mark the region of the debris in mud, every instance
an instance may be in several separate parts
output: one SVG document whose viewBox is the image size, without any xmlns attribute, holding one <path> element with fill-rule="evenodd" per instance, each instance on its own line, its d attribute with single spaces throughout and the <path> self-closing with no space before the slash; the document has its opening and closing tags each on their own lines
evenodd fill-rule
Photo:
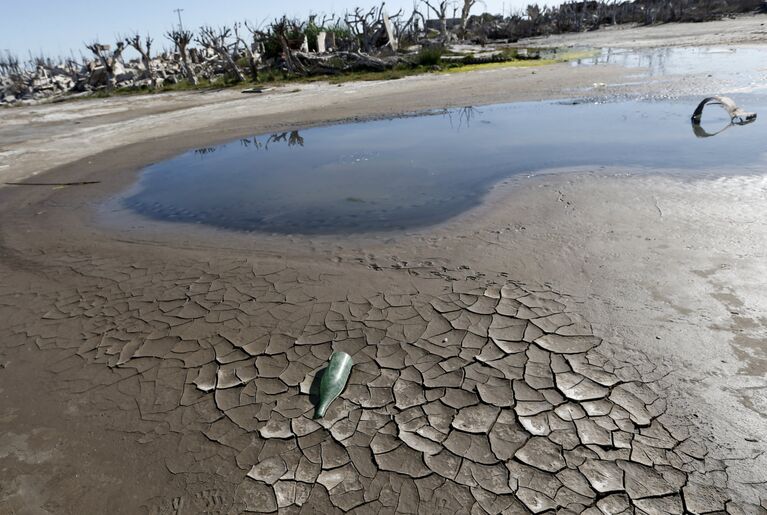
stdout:
<svg viewBox="0 0 767 515">
<path fill-rule="evenodd" d="M 714 136 L 728 129 L 734 125 L 746 125 L 754 122 L 757 117 L 757 113 L 747 112 L 740 108 L 731 98 L 722 96 L 712 96 L 705 99 L 699 103 L 692 116 L 691 120 L 693 131 L 697 137 L 702 138 Z M 701 119 L 704 108 L 708 104 L 715 105 L 720 105 L 727 112 L 731 119 L 729 124 L 714 132 L 706 131 L 701 125 Z"/>
<path fill-rule="evenodd" d="M 243 89 L 240 93 L 247 94 L 262 93 L 270 91 L 271 91 L 275 88 L 267 87 L 269 88 L 267 88 L 255 87 L 251 88 Z"/>
<path fill-rule="evenodd" d="M 731 98 L 722 96 L 713 96 L 705 99 L 698 105 L 692 116 L 693 123 L 700 123 L 703 110 L 705 106 L 709 104 L 714 105 L 720 105 L 727 111 L 731 118 L 733 124 L 743 125 L 755 121 L 757 116 L 756 113 L 747 112 L 741 109 Z"/>
<path fill-rule="evenodd" d="M 314 418 L 317 419 L 324 417 L 327 409 L 334 400 L 341 394 L 345 387 L 349 377 L 353 363 L 351 356 L 344 352 L 334 352 L 331 357 L 327 368 L 323 371 L 318 390 L 318 401 Z"/>
</svg>

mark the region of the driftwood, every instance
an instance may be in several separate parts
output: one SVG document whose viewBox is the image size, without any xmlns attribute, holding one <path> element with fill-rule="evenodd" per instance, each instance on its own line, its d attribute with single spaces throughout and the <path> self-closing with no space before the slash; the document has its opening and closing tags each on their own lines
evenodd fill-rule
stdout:
<svg viewBox="0 0 767 515">
<path fill-rule="evenodd" d="M 331 54 L 317 54 L 301 52 L 293 52 L 293 58 L 300 61 L 306 73 L 310 75 L 327 74 L 333 74 L 354 71 L 383 71 L 391 68 L 402 60 L 398 57 L 380 58 L 359 52 L 352 52 L 344 51 Z"/>
</svg>

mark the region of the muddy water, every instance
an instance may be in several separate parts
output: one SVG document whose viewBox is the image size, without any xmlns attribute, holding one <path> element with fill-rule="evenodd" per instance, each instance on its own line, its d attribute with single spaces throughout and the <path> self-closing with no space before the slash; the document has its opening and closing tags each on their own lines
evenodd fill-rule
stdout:
<svg viewBox="0 0 767 515">
<path fill-rule="evenodd" d="M 692 129 L 689 118 L 699 98 L 674 101 L 601 103 L 548 102 L 522 103 L 452 110 L 396 119 L 344 124 L 285 133 L 255 136 L 212 147 L 196 149 L 146 168 L 135 185 L 112 204 L 113 208 L 157 220 L 205 224 L 227 229 L 281 233 L 325 234 L 399 230 L 442 222 L 480 203 L 493 184 L 514 175 L 587 166 L 619 166 L 682 170 L 688 174 L 715 173 L 719 167 L 760 167 L 767 129 L 764 123 L 732 127 L 711 138 L 699 138 Z M 727 126 L 729 118 L 716 106 L 704 111 L 703 127 L 712 134 Z M 767 96 L 741 95 L 735 98 L 746 110 L 767 113 Z"/>
</svg>

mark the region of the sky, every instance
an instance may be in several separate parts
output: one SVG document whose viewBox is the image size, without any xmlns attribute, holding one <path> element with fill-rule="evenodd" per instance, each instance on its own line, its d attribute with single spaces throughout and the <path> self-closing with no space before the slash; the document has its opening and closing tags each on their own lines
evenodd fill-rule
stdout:
<svg viewBox="0 0 767 515">
<path fill-rule="evenodd" d="M 257 23 L 283 15 L 305 17 L 312 13 L 342 13 L 357 6 L 369 8 L 378 4 L 372 0 L 160 0 L 135 0 L 128 2 L 65 0 L 36 0 L 32 1 L 8 1 L 0 10 L 0 51 L 8 50 L 22 58 L 27 58 L 30 51 L 36 55 L 43 54 L 50 57 L 69 56 L 71 50 L 77 57 L 81 51 L 85 53 L 83 43 L 98 40 L 103 44 L 114 43 L 116 36 L 139 32 L 153 35 L 157 49 L 171 46 L 162 35 L 179 21 L 174 9 L 182 8 L 181 18 L 185 27 L 196 28 L 204 24 L 216 26 L 246 20 Z M 484 11 L 498 13 L 523 7 L 531 0 L 485 0 L 484 5 L 478 4 L 472 11 L 472 15 Z M 414 0 L 388 0 L 386 4 L 388 13 L 392 14 L 402 7 L 408 13 L 412 8 Z"/>
</svg>

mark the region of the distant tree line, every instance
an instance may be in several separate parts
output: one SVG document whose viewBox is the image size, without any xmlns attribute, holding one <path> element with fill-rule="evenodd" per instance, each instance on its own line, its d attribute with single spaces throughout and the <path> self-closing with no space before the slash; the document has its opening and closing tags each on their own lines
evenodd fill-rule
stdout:
<svg viewBox="0 0 767 515">
<path fill-rule="evenodd" d="M 606 25 L 633 24 L 647 25 L 675 22 L 704 22 L 740 13 L 765 11 L 765 0 L 595 0 L 566 2 L 554 7 L 532 4 L 509 15 L 471 14 L 481 0 L 419 0 L 408 14 L 404 10 L 388 13 L 384 2 L 370 9 L 357 8 L 338 15 L 312 15 L 303 20 L 284 16 L 260 25 L 244 22 L 220 27 L 202 26 L 195 30 L 173 28 L 164 34 L 163 41 L 172 46 L 157 53 L 157 42 L 149 35 L 134 34 L 117 38 L 114 42 L 91 41 L 84 46 L 91 57 L 56 59 L 32 55 L 25 61 L 9 52 L 0 55 L 0 103 L 53 96 L 72 91 L 89 91 L 122 87 L 159 88 L 184 81 L 194 87 L 202 81 L 225 80 L 229 82 L 258 81 L 274 77 L 275 73 L 294 75 L 330 74 L 364 70 L 378 71 L 397 66 L 433 65 L 439 62 L 442 50 L 449 42 L 464 41 L 483 44 L 494 41 L 515 41 L 527 37 L 595 30 Z M 131 48 L 140 56 L 126 64 L 124 53 Z M 410 49 L 415 45 L 423 50 L 415 55 Z"/>
</svg>

